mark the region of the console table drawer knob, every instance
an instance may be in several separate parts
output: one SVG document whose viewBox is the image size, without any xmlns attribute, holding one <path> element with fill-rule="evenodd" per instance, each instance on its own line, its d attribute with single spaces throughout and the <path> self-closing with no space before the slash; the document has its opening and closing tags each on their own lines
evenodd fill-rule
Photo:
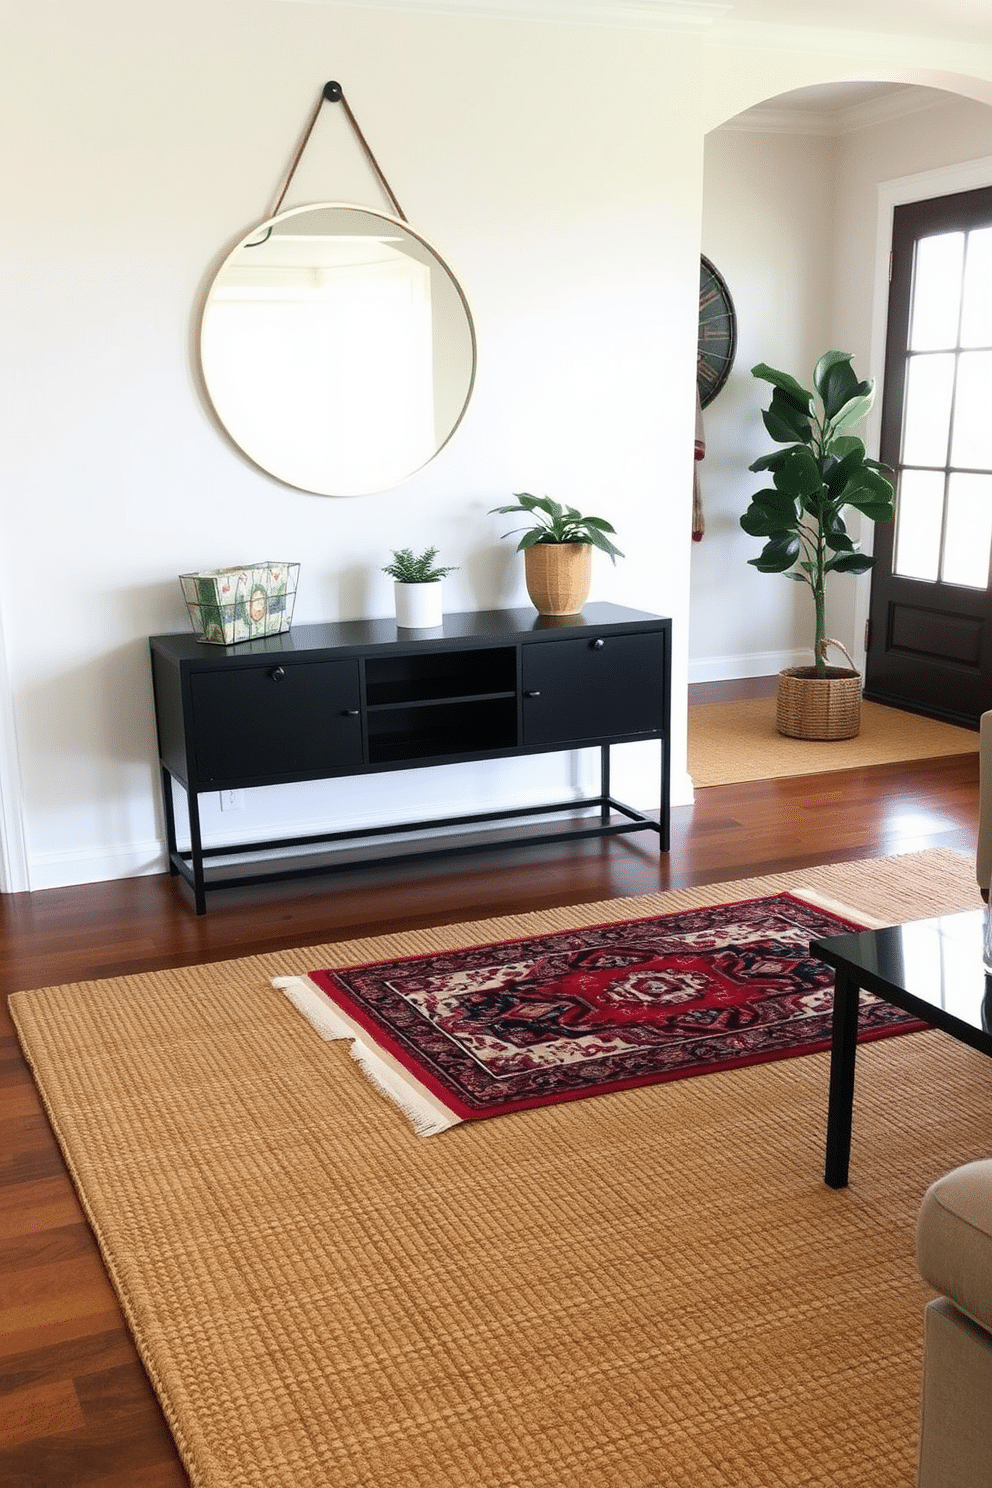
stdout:
<svg viewBox="0 0 992 1488">
<path fill-rule="evenodd" d="M 604 647 L 605 641 L 601 638 L 597 638 L 590 643 L 591 649 L 600 650 Z"/>
<path fill-rule="evenodd" d="M 286 675 L 285 668 L 281 666 L 277 666 L 269 672 L 270 679 L 274 681 L 280 681 L 284 679 Z"/>
<path fill-rule="evenodd" d="M 350 717 L 359 717 L 359 709 L 347 709 L 342 711 L 343 716 Z"/>
<path fill-rule="evenodd" d="M 540 690 L 532 690 L 524 692 L 524 696 L 527 698 L 536 698 L 541 696 Z"/>
</svg>

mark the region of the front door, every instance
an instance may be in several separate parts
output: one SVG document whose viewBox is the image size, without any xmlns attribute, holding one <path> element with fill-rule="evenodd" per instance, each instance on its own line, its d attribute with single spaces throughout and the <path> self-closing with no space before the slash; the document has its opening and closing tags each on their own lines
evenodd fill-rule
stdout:
<svg viewBox="0 0 992 1488">
<path fill-rule="evenodd" d="M 896 469 L 896 517 L 894 523 L 876 527 L 865 682 L 866 698 L 970 725 L 992 704 L 992 336 L 992 187 L 896 207 L 894 215 L 887 341 L 879 457 Z"/>
</svg>

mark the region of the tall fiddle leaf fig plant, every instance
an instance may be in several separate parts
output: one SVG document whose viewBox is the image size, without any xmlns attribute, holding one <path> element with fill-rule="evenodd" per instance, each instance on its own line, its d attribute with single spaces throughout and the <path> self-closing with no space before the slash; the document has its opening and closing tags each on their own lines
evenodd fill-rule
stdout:
<svg viewBox="0 0 992 1488">
<path fill-rule="evenodd" d="M 825 587 L 830 572 L 861 574 L 872 568 L 875 558 L 863 553 L 847 532 L 843 512 L 849 506 L 874 522 L 889 522 L 894 516 L 892 468 L 867 457 L 864 442 L 850 432 L 865 420 L 875 400 L 874 380 L 859 381 L 847 352 L 827 351 L 813 369 L 814 395 L 788 374 L 761 363 L 752 368 L 752 375 L 773 385 L 771 403 L 761 416 L 769 436 L 784 448 L 759 457 L 748 469 L 771 472 L 772 486 L 755 493 L 739 524 L 749 535 L 766 539 L 760 555 L 748 561 L 761 572 L 782 574 L 809 587 L 813 595 L 815 623 L 813 676 L 827 677 Z"/>
</svg>

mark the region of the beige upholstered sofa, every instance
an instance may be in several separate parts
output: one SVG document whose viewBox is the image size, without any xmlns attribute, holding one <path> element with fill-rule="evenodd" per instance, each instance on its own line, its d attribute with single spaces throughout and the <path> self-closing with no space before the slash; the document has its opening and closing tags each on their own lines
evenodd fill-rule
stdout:
<svg viewBox="0 0 992 1488">
<path fill-rule="evenodd" d="M 992 1159 L 969 1163 L 950 1172 L 929 1187 L 920 1208 L 917 1229 L 917 1259 L 921 1275 L 940 1295 L 928 1304 L 925 1314 L 925 1341 L 918 1488 L 988 1488 L 992 1483 Z"/>
<path fill-rule="evenodd" d="M 921 1275 L 940 1295 L 926 1307 L 918 1488 L 992 1488 L 992 1159 L 959 1166 L 932 1185 L 923 1199 L 917 1222 L 917 1260 Z M 992 870 L 992 712 L 981 718 L 980 747 L 980 807 L 976 873 L 983 896 L 987 898 Z"/>
</svg>

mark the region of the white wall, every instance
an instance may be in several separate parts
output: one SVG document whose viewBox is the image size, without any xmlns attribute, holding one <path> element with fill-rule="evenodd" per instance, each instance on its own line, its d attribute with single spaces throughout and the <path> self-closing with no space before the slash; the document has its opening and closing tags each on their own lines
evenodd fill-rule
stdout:
<svg viewBox="0 0 992 1488">
<path fill-rule="evenodd" d="M 772 389 L 752 377 L 749 368 L 762 361 L 804 380 L 830 338 L 834 188 L 833 148 L 830 139 L 784 134 L 767 135 L 726 129 L 712 133 L 706 143 L 702 249 L 724 275 L 736 306 L 739 340 L 734 366 L 726 385 L 704 413 L 706 454 L 699 471 L 706 529 L 702 541 L 693 544 L 689 648 L 691 680 L 744 675 L 765 675 L 800 661 L 813 615 L 808 590 L 790 581 L 759 573 L 747 564 L 760 550 L 760 544 L 742 531 L 738 521 L 750 498 L 768 479 L 748 473 L 748 464 L 773 447 L 759 417 Z"/>
<path fill-rule="evenodd" d="M 887 249 L 877 241 L 879 183 L 992 155 L 992 107 L 948 93 L 928 98 L 925 109 L 830 136 L 737 132 L 732 123 L 707 137 L 702 246 L 723 271 L 734 294 L 740 322 L 740 349 L 731 378 L 706 415 L 707 457 L 701 468 L 708 533 L 693 549 L 689 655 L 689 680 L 770 674 L 787 665 L 808 663 L 811 657 L 812 599 L 806 587 L 747 567 L 761 545 L 741 532 L 738 520 L 759 480 L 746 469 L 755 456 L 773 447 L 759 420 L 770 389 L 750 376 L 749 368 L 761 359 L 791 372 L 806 384 L 817 354 L 834 346 L 854 352 L 856 370 L 882 380 L 882 348 L 872 342 L 877 257 Z M 860 662 L 870 580 L 836 576 L 828 595 L 828 633 L 837 636 Z M 860 533 L 865 550 L 871 552 L 872 530 Z M 864 433 L 870 444 L 878 421 L 874 417 Z M 858 536 L 858 518 L 851 517 L 851 533 Z"/>
<path fill-rule="evenodd" d="M 837 240 L 847 246 L 837 263 L 835 319 L 837 334 L 868 352 L 872 313 L 871 292 L 877 246 L 876 228 L 879 184 L 903 177 L 941 170 L 992 156 L 992 106 L 949 95 L 945 102 L 916 114 L 839 138 L 836 152 Z"/>
<path fill-rule="evenodd" d="M 597 565 L 593 594 L 675 617 L 674 799 L 690 798 L 683 746 L 688 646 L 692 387 L 704 137 L 725 113 L 789 87 L 852 73 L 857 57 L 841 47 L 752 51 L 693 34 L 267 0 L 179 0 L 137 7 L 129 0 L 2 0 L 5 43 L 0 59 L 0 132 L 7 156 L 0 237 L 1 404 L 4 420 L 0 610 L 9 684 L 3 757 L 19 760 L 0 793 L 6 814 L 18 797 L 31 888 L 160 869 L 163 863 L 146 635 L 188 627 L 176 575 L 190 569 L 269 555 L 303 561 L 297 622 L 389 613 L 391 594 L 379 568 L 393 546 L 435 544 L 459 570 L 447 584 L 449 610 L 524 603 L 520 565 L 488 510 L 517 489 L 546 490 L 615 521 L 625 561 Z M 481 355 L 476 393 L 461 430 L 436 462 L 397 490 L 338 501 L 292 492 L 245 464 L 213 427 L 198 392 L 194 354 L 197 308 L 222 253 L 270 207 L 310 109 L 328 77 L 338 77 L 406 213 L 459 271 L 475 313 Z M 242 830 L 423 814 L 433 807 L 540 798 L 577 784 L 585 756 L 374 778 L 364 783 L 249 794 Z M 341 116 L 326 111 L 287 204 L 330 198 L 382 202 Z M 617 793 L 646 806 L 655 800 L 657 752 L 637 746 L 617 773 Z M 971 51 L 958 64 L 992 82 L 992 57 Z M 920 46 L 889 38 L 901 66 L 919 66 Z"/>
</svg>

